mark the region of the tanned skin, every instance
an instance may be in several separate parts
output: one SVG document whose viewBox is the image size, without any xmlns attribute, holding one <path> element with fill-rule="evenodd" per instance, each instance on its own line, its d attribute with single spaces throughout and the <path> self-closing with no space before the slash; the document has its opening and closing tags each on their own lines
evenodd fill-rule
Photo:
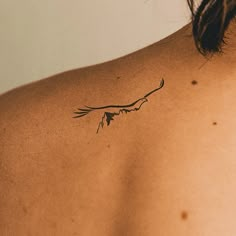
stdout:
<svg viewBox="0 0 236 236">
<path fill-rule="evenodd" d="M 65 72 L 10 91 L 0 96 L 0 235 L 35 236 L 75 236 L 119 236 L 123 235 L 136 236 L 204 236 L 236 235 L 235 219 L 236 215 L 236 136 L 236 53 L 231 50 L 236 44 L 236 37 L 232 36 L 222 55 L 216 55 L 210 58 L 204 58 L 195 48 L 191 34 L 191 27 L 188 25 L 172 35 L 150 46 L 121 58 L 97 65 Z M 147 102 L 134 112 L 127 112 L 114 116 L 110 115 L 127 108 L 106 107 L 112 105 L 124 106 L 130 104 L 159 87 L 163 78 L 164 83 L 162 87 L 150 95 Z M 110 113 L 109 126 L 104 119 L 104 125 L 96 133 L 100 120 L 106 112 Z M 100 107 L 104 109 L 95 109 L 82 117 L 72 118 L 77 115 L 85 114 L 87 109 Z M 236 28 L 233 24 L 229 32 L 236 32 Z M 129 109 L 139 108 L 139 103 Z"/>
</svg>

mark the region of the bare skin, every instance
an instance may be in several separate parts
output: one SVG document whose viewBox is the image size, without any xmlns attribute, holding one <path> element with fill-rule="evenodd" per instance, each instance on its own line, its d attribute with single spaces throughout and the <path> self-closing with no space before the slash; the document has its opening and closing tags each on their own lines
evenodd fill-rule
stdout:
<svg viewBox="0 0 236 236">
<path fill-rule="evenodd" d="M 235 139 L 236 121 L 236 79 L 236 54 L 230 51 L 234 44 L 232 39 L 222 56 L 216 55 L 209 61 L 198 53 L 193 43 L 189 25 L 163 40 L 148 47 L 126 56 L 106 63 L 70 71 L 12 90 L 0 96 L 0 235 L 43 235 L 118 236 L 122 235 L 199 236 L 235 235 L 236 200 L 236 143 Z M 139 110 L 114 116 L 109 125 L 105 122 L 103 127 L 96 133 L 100 121 L 106 109 L 96 110 L 78 118 L 72 118 L 77 108 L 100 107 L 113 104 L 130 104 L 159 86 L 163 77 L 164 86 L 149 97 Z"/>
</svg>

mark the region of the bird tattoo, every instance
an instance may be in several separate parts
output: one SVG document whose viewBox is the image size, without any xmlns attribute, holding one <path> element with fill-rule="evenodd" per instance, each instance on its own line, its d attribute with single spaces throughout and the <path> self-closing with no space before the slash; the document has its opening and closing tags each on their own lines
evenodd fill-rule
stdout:
<svg viewBox="0 0 236 236">
<path fill-rule="evenodd" d="M 110 105 L 99 107 L 83 106 L 86 108 L 77 108 L 77 111 L 73 111 L 75 112 L 73 113 L 77 115 L 72 118 L 80 118 L 86 115 L 87 115 L 93 111 L 100 110 L 104 110 L 104 112 L 100 122 L 99 121 L 98 127 L 96 133 L 98 133 L 100 128 L 104 128 L 104 121 L 106 121 L 108 127 L 113 119 L 114 121 L 114 116 L 117 116 L 124 113 L 128 113 L 134 111 L 139 111 L 142 106 L 142 105 L 148 101 L 148 97 L 155 92 L 160 89 L 164 86 L 164 79 L 161 79 L 160 84 L 160 86 L 151 91 L 142 97 L 138 99 L 132 103 L 125 105 Z"/>
</svg>

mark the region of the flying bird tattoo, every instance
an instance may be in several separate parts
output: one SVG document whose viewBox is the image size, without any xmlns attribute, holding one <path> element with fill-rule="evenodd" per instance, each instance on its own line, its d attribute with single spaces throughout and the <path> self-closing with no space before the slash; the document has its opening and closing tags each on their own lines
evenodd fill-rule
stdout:
<svg viewBox="0 0 236 236">
<path fill-rule="evenodd" d="M 95 107 L 85 106 L 85 108 L 77 108 L 79 109 L 73 113 L 77 115 L 72 118 L 79 118 L 89 114 L 91 112 L 97 110 L 105 110 L 101 119 L 101 120 L 98 125 L 97 132 L 95 133 L 98 133 L 100 128 L 102 127 L 103 129 L 104 125 L 104 121 L 105 119 L 108 127 L 113 119 L 114 121 L 114 116 L 117 116 L 121 114 L 130 112 L 134 111 L 138 111 L 142 106 L 142 105 L 148 101 L 148 97 L 155 92 L 160 89 L 164 86 L 164 80 L 162 79 L 159 87 L 151 91 L 145 95 L 134 102 L 130 104 L 124 105 L 110 105 L 99 107 Z M 110 110 L 111 108 L 111 111 L 107 111 L 108 109 Z"/>
</svg>

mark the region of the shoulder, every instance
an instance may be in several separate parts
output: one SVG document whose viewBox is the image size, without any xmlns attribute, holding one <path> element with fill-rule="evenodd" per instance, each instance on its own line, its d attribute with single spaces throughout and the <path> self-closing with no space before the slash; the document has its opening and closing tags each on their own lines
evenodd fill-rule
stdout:
<svg viewBox="0 0 236 236">
<path fill-rule="evenodd" d="M 145 104 L 142 108 L 147 110 L 138 117 L 148 119 L 155 116 L 156 111 L 166 112 L 174 101 L 183 101 L 186 93 L 181 97 L 181 94 L 191 86 L 191 80 L 188 76 L 185 66 L 189 64 L 189 58 L 194 55 L 194 58 L 199 58 L 194 53 L 188 52 L 180 54 L 183 44 L 191 51 L 194 46 L 192 41 L 186 36 L 191 33 L 188 25 L 181 30 L 158 43 L 118 59 L 97 65 L 65 72 L 46 79 L 17 88 L 6 93 L 0 96 L 0 126 L 2 151 L 7 155 L 12 151 L 12 155 L 21 153 L 34 152 L 42 152 L 48 145 L 51 142 L 59 146 L 61 141 L 74 143 L 80 142 L 83 146 L 83 137 L 96 133 L 99 123 L 106 112 L 115 113 L 120 112 L 119 109 L 113 110 L 100 109 L 78 119 L 73 119 L 75 112 L 85 108 L 85 106 L 96 107 L 105 107 L 109 105 L 126 105 L 131 104 L 141 98 L 146 94 L 160 86 L 160 81 L 164 78 L 165 84 L 163 89 L 152 95 L 155 99 L 149 98 L 149 105 Z M 130 127 L 134 126 L 131 135 L 134 130 L 135 124 L 138 120 L 135 112 L 130 113 L 118 122 L 112 122 L 119 116 L 109 117 L 114 129 L 126 130 L 125 120 L 127 119 Z M 131 110 L 137 108 L 132 106 Z"/>
<path fill-rule="evenodd" d="M 124 119 L 120 119 L 119 123 L 114 121 L 118 116 L 109 117 L 114 129 L 124 130 L 128 127 L 125 123 L 135 127 L 135 122 L 142 118 L 154 121 L 157 112 L 167 115 L 171 111 L 176 111 L 188 101 L 192 100 L 194 94 L 199 93 L 200 98 L 203 90 L 198 89 L 202 84 L 194 87 L 191 83 L 194 79 L 201 81 L 207 85 L 208 81 L 203 78 L 204 73 L 197 70 L 207 61 L 197 53 L 192 40 L 190 27 L 188 25 L 181 30 L 161 41 L 148 47 L 118 59 L 97 65 L 65 72 L 40 81 L 23 86 L 8 92 L 0 96 L 0 119 L 1 145 L 5 147 L 4 152 L 14 152 L 35 150 L 40 151 L 47 146 L 49 140 L 56 145 L 60 145 L 60 141 L 69 139 L 71 143 L 82 141 L 82 137 L 96 132 L 99 123 L 106 111 L 113 115 L 121 111 L 113 107 L 107 109 L 95 109 L 87 115 L 73 120 L 74 112 L 85 112 L 85 106 L 96 107 L 106 107 L 110 105 L 119 105 L 122 110 L 127 104 L 132 104 L 160 86 L 160 81 L 164 78 L 165 84 L 163 88 L 149 97 L 149 102 L 143 105 L 144 112 L 139 111 L 138 115 L 134 112 L 130 112 Z M 137 107 L 128 107 L 135 110 Z"/>
</svg>

